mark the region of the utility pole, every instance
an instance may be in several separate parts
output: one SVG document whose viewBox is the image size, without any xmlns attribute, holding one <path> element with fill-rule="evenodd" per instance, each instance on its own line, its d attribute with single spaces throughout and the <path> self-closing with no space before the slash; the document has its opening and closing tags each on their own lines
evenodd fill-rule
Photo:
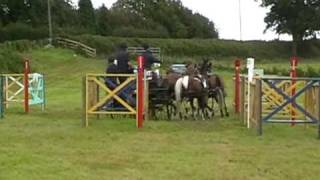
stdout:
<svg viewBox="0 0 320 180">
<path fill-rule="evenodd" d="M 239 2 L 239 23 L 240 37 L 240 41 L 242 41 L 242 22 L 241 7 L 241 0 L 237 1 Z"/>
<path fill-rule="evenodd" d="M 47 1 L 48 9 L 48 18 L 49 32 L 49 45 L 52 46 L 52 24 L 51 13 L 51 9 L 50 0 Z"/>
</svg>

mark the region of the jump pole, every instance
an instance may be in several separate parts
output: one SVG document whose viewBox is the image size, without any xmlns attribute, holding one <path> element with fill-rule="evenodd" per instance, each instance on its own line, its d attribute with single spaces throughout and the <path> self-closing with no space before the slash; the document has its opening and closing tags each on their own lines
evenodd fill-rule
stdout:
<svg viewBox="0 0 320 180">
<path fill-rule="evenodd" d="M 136 122 L 137 128 L 142 128 L 143 126 L 143 121 L 144 103 L 144 60 L 143 56 L 139 56 L 137 60 L 138 62 L 138 75 L 137 84 L 138 88 L 137 100 L 138 98 L 137 109 Z"/>
<path fill-rule="evenodd" d="M 30 63 L 28 59 L 24 59 L 24 103 L 25 113 L 29 113 L 29 78 L 28 76 L 30 72 Z"/>
<path fill-rule="evenodd" d="M 239 59 L 235 60 L 235 98 L 234 102 L 235 108 L 235 113 L 240 113 L 240 69 L 241 63 Z"/>
<path fill-rule="evenodd" d="M 295 80 L 297 77 L 297 72 L 298 58 L 295 56 L 294 55 L 291 59 L 290 64 L 291 62 L 291 71 L 290 75 L 292 79 L 291 85 L 294 86 L 296 85 L 296 80 Z M 296 114 L 294 110 L 295 108 L 295 100 L 291 105 L 291 119 L 292 121 L 291 125 L 293 126 L 296 124 L 294 123 Z M 294 96 L 296 93 L 296 87 L 294 87 L 291 92 L 291 96 Z"/>
</svg>

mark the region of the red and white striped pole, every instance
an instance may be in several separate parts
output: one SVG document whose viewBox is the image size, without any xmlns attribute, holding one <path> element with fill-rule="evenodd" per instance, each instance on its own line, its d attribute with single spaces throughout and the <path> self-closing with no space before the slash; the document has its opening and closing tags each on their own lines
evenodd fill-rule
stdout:
<svg viewBox="0 0 320 180">
<path fill-rule="evenodd" d="M 296 84 L 297 72 L 298 60 L 299 59 L 295 56 L 291 58 L 291 71 L 290 75 L 292 80 L 291 82 L 291 86 L 295 86 Z M 291 125 L 294 126 L 295 124 L 294 122 L 296 114 L 294 110 L 295 108 L 295 107 L 294 103 L 292 103 L 291 106 L 292 110 L 291 108 L 291 118 L 292 122 Z M 291 92 L 291 96 L 294 96 L 296 93 L 296 87 L 293 87 Z M 292 101 L 294 102 L 295 102 L 296 101 Z"/>
<path fill-rule="evenodd" d="M 24 59 L 24 105 L 25 113 L 29 113 L 29 76 L 28 76 L 30 72 L 30 63 L 28 59 Z"/>
<path fill-rule="evenodd" d="M 235 113 L 240 113 L 240 69 L 241 63 L 239 59 L 235 60 L 235 98 L 234 102 L 235 108 Z"/>
<path fill-rule="evenodd" d="M 144 107 L 144 60 L 143 56 L 139 56 L 138 59 L 138 80 L 137 78 L 138 86 L 138 92 L 137 96 L 138 100 L 137 107 L 137 115 L 136 120 L 137 128 L 141 128 L 143 127 L 143 123 Z"/>
</svg>

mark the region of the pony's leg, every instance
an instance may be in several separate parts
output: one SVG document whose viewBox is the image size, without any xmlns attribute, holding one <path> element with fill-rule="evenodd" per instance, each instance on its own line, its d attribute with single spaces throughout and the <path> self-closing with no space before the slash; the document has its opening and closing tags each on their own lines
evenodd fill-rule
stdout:
<svg viewBox="0 0 320 180">
<path fill-rule="evenodd" d="M 198 97 L 198 104 L 200 112 L 201 119 L 204 120 L 206 119 L 205 116 L 206 113 L 205 112 L 206 107 L 205 109 L 206 106 L 205 99 L 204 97 L 200 97 L 199 99 Z"/>
<path fill-rule="evenodd" d="M 217 75 L 217 79 L 221 88 L 222 92 L 224 97 L 228 96 L 227 95 L 225 91 L 225 84 L 224 79 Z"/>
<path fill-rule="evenodd" d="M 219 108 L 221 116 L 222 117 L 224 117 L 223 106 L 223 101 L 222 103 L 223 99 L 223 94 L 221 89 L 220 88 L 216 91 L 218 91 L 217 94 L 216 98 L 218 105 L 219 103 Z"/>
<path fill-rule="evenodd" d="M 178 119 L 182 120 L 181 106 L 181 102 L 178 101 L 177 100 L 175 105 L 176 107 L 176 114 L 178 117 Z"/>
<path fill-rule="evenodd" d="M 210 119 L 214 117 L 214 110 L 215 109 L 211 108 L 207 103 L 205 109 L 209 112 L 207 113 L 206 113 L 208 118 Z M 212 100 L 213 102 L 213 99 Z"/>
<path fill-rule="evenodd" d="M 214 102 L 215 100 L 213 96 L 210 96 L 208 99 L 208 104 L 207 102 L 206 107 L 210 113 L 210 118 L 213 118 L 215 114 L 214 111 Z M 211 105 L 212 106 L 209 105 L 210 103 Z M 211 103 L 210 101 L 211 99 Z"/>
<path fill-rule="evenodd" d="M 195 116 L 196 111 L 196 107 L 194 105 L 194 98 L 190 98 L 190 103 L 192 111 L 192 116 L 193 120 L 196 120 L 196 114 Z"/>
<path fill-rule="evenodd" d="M 224 110 L 227 117 L 229 117 L 229 113 L 227 107 L 225 99 L 225 94 L 222 90 L 221 94 L 222 100 L 221 98 L 222 101 Z"/>
</svg>

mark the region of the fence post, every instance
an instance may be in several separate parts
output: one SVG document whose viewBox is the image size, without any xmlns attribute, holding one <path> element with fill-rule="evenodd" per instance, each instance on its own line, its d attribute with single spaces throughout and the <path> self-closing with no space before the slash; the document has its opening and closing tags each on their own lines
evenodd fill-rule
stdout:
<svg viewBox="0 0 320 180">
<path fill-rule="evenodd" d="M 24 59 L 24 103 L 25 113 L 29 113 L 29 76 L 28 76 L 30 72 L 30 63 L 28 59 Z"/>
<path fill-rule="evenodd" d="M 82 79 L 82 112 L 83 110 L 82 115 L 82 125 L 83 127 L 87 127 L 88 125 L 88 115 L 87 111 L 88 107 L 87 96 L 88 96 L 87 91 L 88 93 L 87 88 L 87 76 L 84 76 Z"/>
<path fill-rule="evenodd" d="M 235 106 L 235 113 L 240 113 L 240 67 L 241 63 L 239 59 L 238 58 L 235 62 L 235 98 L 234 102 Z"/>
<path fill-rule="evenodd" d="M 318 86 L 316 86 L 315 94 L 316 104 L 316 108 L 315 110 L 316 116 L 318 120 L 318 139 L 320 139 L 320 80 L 318 83 Z"/>
<path fill-rule="evenodd" d="M 256 102 L 257 107 L 255 107 L 256 109 L 256 115 L 257 127 L 257 131 L 258 135 L 262 136 L 262 124 L 263 126 L 262 117 L 262 78 L 261 80 L 260 78 L 256 80 L 256 98 L 257 104 Z"/>
<path fill-rule="evenodd" d="M 138 101 L 137 108 L 137 121 L 136 119 L 137 128 L 142 128 L 143 126 L 143 122 L 144 104 L 144 60 L 143 56 L 139 56 L 138 59 L 138 80 L 137 78 L 138 86 L 138 92 L 137 97 Z"/>
<path fill-rule="evenodd" d="M 246 125 L 246 120 L 245 116 L 246 112 L 245 113 L 246 93 L 246 86 L 245 82 L 246 84 L 245 76 L 241 76 L 240 79 L 240 118 L 243 124 Z"/>
<path fill-rule="evenodd" d="M 292 86 L 296 85 L 296 80 L 295 80 L 297 77 L 297 71 L 298 59 L 295 55 L 294 57 L 292 57 L 290 62 L 291 64 L 291 71 L 290 75 L 292 79 L 291 84 Z M 291 105 L 291 118 L 292 122 L 291 125 L 294 126 L 295 124 L 294 122 L 296 114 L 294 110 L 295 108 L 295 99 Z M 294 87 L 291 92 L 291 96 L 294 96 L 296 93 L 296 87 Z"/>
<path fill-rule="evenodd" d="M 0 118 L 1 120 L 4 116 L 4 105 L 3 100 L 4 102 L 3 95 L 3 91 L 4 79 L 2 75 L 0 75 Z"/>
</svg>

